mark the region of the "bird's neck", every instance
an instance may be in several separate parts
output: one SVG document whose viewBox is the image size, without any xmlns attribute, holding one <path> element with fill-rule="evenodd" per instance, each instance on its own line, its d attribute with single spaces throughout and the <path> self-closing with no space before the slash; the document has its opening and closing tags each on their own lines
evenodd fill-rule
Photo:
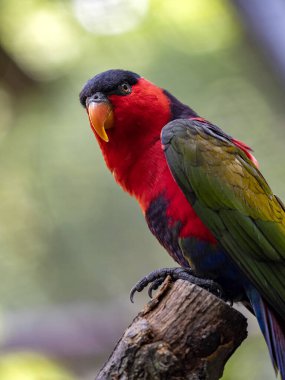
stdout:
<svg viewBox="0 0 285 380">
<path fill-rule="evenodd" d="M 161 147 L 161 142 L 159 136 L 148 141 L 139 141 L 138 146 L 134 146 L 134 142 L 132 140 L 132 150 L 126 141 L 117 144 L 115 153 L 110 146 L 106 147 L 103 151 L 104 158 L 117 183 L 126 191 L 137 199 L 143 211 L 146 211 L 151 201 L 165 190 L 166 182 L 173 180 Z"/>
<path fill-rule="evenodd" d="M 166 192 L 166 189 L 170 182 L 174 182 L 162 150 L 160 138 L 150 144 L 148 148 L 143 151 L 140 155 L 136 157 L 136 161 L 129 168 L 128 175 L 121 177 L 119 171 L 115 176 L 116 180 L 121 181 L 122 187 L 137 199 L 144 213 L 145 213 L 149 206 L 150 202 L 158 196 Z"/>
</svg>

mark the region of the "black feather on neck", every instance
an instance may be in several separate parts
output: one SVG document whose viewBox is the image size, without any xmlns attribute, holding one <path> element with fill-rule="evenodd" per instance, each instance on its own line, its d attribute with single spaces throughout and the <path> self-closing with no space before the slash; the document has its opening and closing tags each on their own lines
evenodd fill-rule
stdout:
<svg viewBox="0 0 285 380">
<path fill-rule="evenodd" d="M 172 119 L 170 120 L 174 120 L 180 118 L 184 118 L 197 117 L 198 115 L 197 113 L 188 106 L 184 104 L 181 102 L 169 92 L 167 90 L 163 90 L 166 96 L 169 98 L 171 107 Z"/>
</svg>

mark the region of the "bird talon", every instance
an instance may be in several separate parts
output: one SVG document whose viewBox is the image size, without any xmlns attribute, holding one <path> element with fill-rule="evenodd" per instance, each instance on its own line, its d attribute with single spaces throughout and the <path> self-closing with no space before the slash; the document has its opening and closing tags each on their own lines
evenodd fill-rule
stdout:
<svg viewBox="0 0 285 380">
<path fill-rule="evenodd" d="M 201 287 L 227 302 L 228 300 L 222 288 L 218 284 L 211 280 L 202 278 L 195 276 L 190 268 L 185 268 L 180 267 L 176 268 L 164 268 L 157 270 L 150 273 L 139 281 L 137 283 L 131 290 L 130 295 L 130 299 L 133 304 L 134 300 L 134 296 L 136 292 L 140 292 L 149 285 L 148 294 L 151 299 L 153 296 L 153 291 L 157 289 L 163 282 L 167 276 L 171 277 L 173 281 L 180 279 L 184 280 Z"/>
<path fill-rule="evenodd" d="M 145 277 L 141 280 L 131 289 L 130 294 L 130 300 L 133 304 L 134 302 L 134 296 L 136 292 L 141 292 L 147 285 L 148 284 L 144 285 L 143 285 L 142 281 L 146 278 Z"/>
<path fill-rule="evenodd" d="M 140 292 L 146 287 L 150 284 L 150 287 L 148 291 L 150 298 L 152 298 L 152 292 L 158 288 L 163 282 L 167 276 L 172 274 L 171 273 L 173 272 L 173 268 L 161 268 L 163 269 L 156 270 L 150 273 L 135 284 L 135 285 L 131 290 L 130 295 L 130 299 L 133 304 L 134 300 L 134 296 L 136 292 Z M 179 268 L 174 268 L 177 269 L 181 269 Z"/>
<path fill-rule="evenodd" d="M 153 291 L 157 290 L 158 288 L 163 282 L 165 278 L 159 278 L 156 280 L 151 284 L 150 285 L 148 290 L 148 294 L 150 298 L 153 298 Z"/>
</svg>

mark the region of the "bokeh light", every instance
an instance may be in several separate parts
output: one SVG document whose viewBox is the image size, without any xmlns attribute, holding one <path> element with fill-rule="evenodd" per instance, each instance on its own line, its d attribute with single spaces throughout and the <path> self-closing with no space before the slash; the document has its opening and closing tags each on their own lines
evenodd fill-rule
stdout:
<svg viewBox="0 0 285 380">
<path fill-rule="evenodd" d="M 93 33 L 104 35 L 120 34 L 133 29 L 141 22 L 146 15 L 148 8 L 148 0 L 73 0 L 74 11 L 77 18 L 84 28 Z"/>
</svg>

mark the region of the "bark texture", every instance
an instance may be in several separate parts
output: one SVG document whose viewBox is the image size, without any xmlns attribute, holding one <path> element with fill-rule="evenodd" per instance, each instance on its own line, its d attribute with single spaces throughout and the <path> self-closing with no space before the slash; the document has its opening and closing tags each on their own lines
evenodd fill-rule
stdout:
<svg viewBox="0 0 285 380">
<path fill-rule="evenodd" d="M 149 302 L 144 309 L 138 315 L 127 329 L 108 360 L 97 376 L 96 380 L 108 379 L 113 380 L 137 380 L 141 379 L 150 380 L 170 379 L 213 380 L 219 379 L 222 375 L 225 364 L 235 350 L 247 336 L 247 323 L 244 316 L 221 300 L 204 290 L 187 282 L 179 280 L 173 283 L 168 278 L 156 298 Z"/>
</svg>

